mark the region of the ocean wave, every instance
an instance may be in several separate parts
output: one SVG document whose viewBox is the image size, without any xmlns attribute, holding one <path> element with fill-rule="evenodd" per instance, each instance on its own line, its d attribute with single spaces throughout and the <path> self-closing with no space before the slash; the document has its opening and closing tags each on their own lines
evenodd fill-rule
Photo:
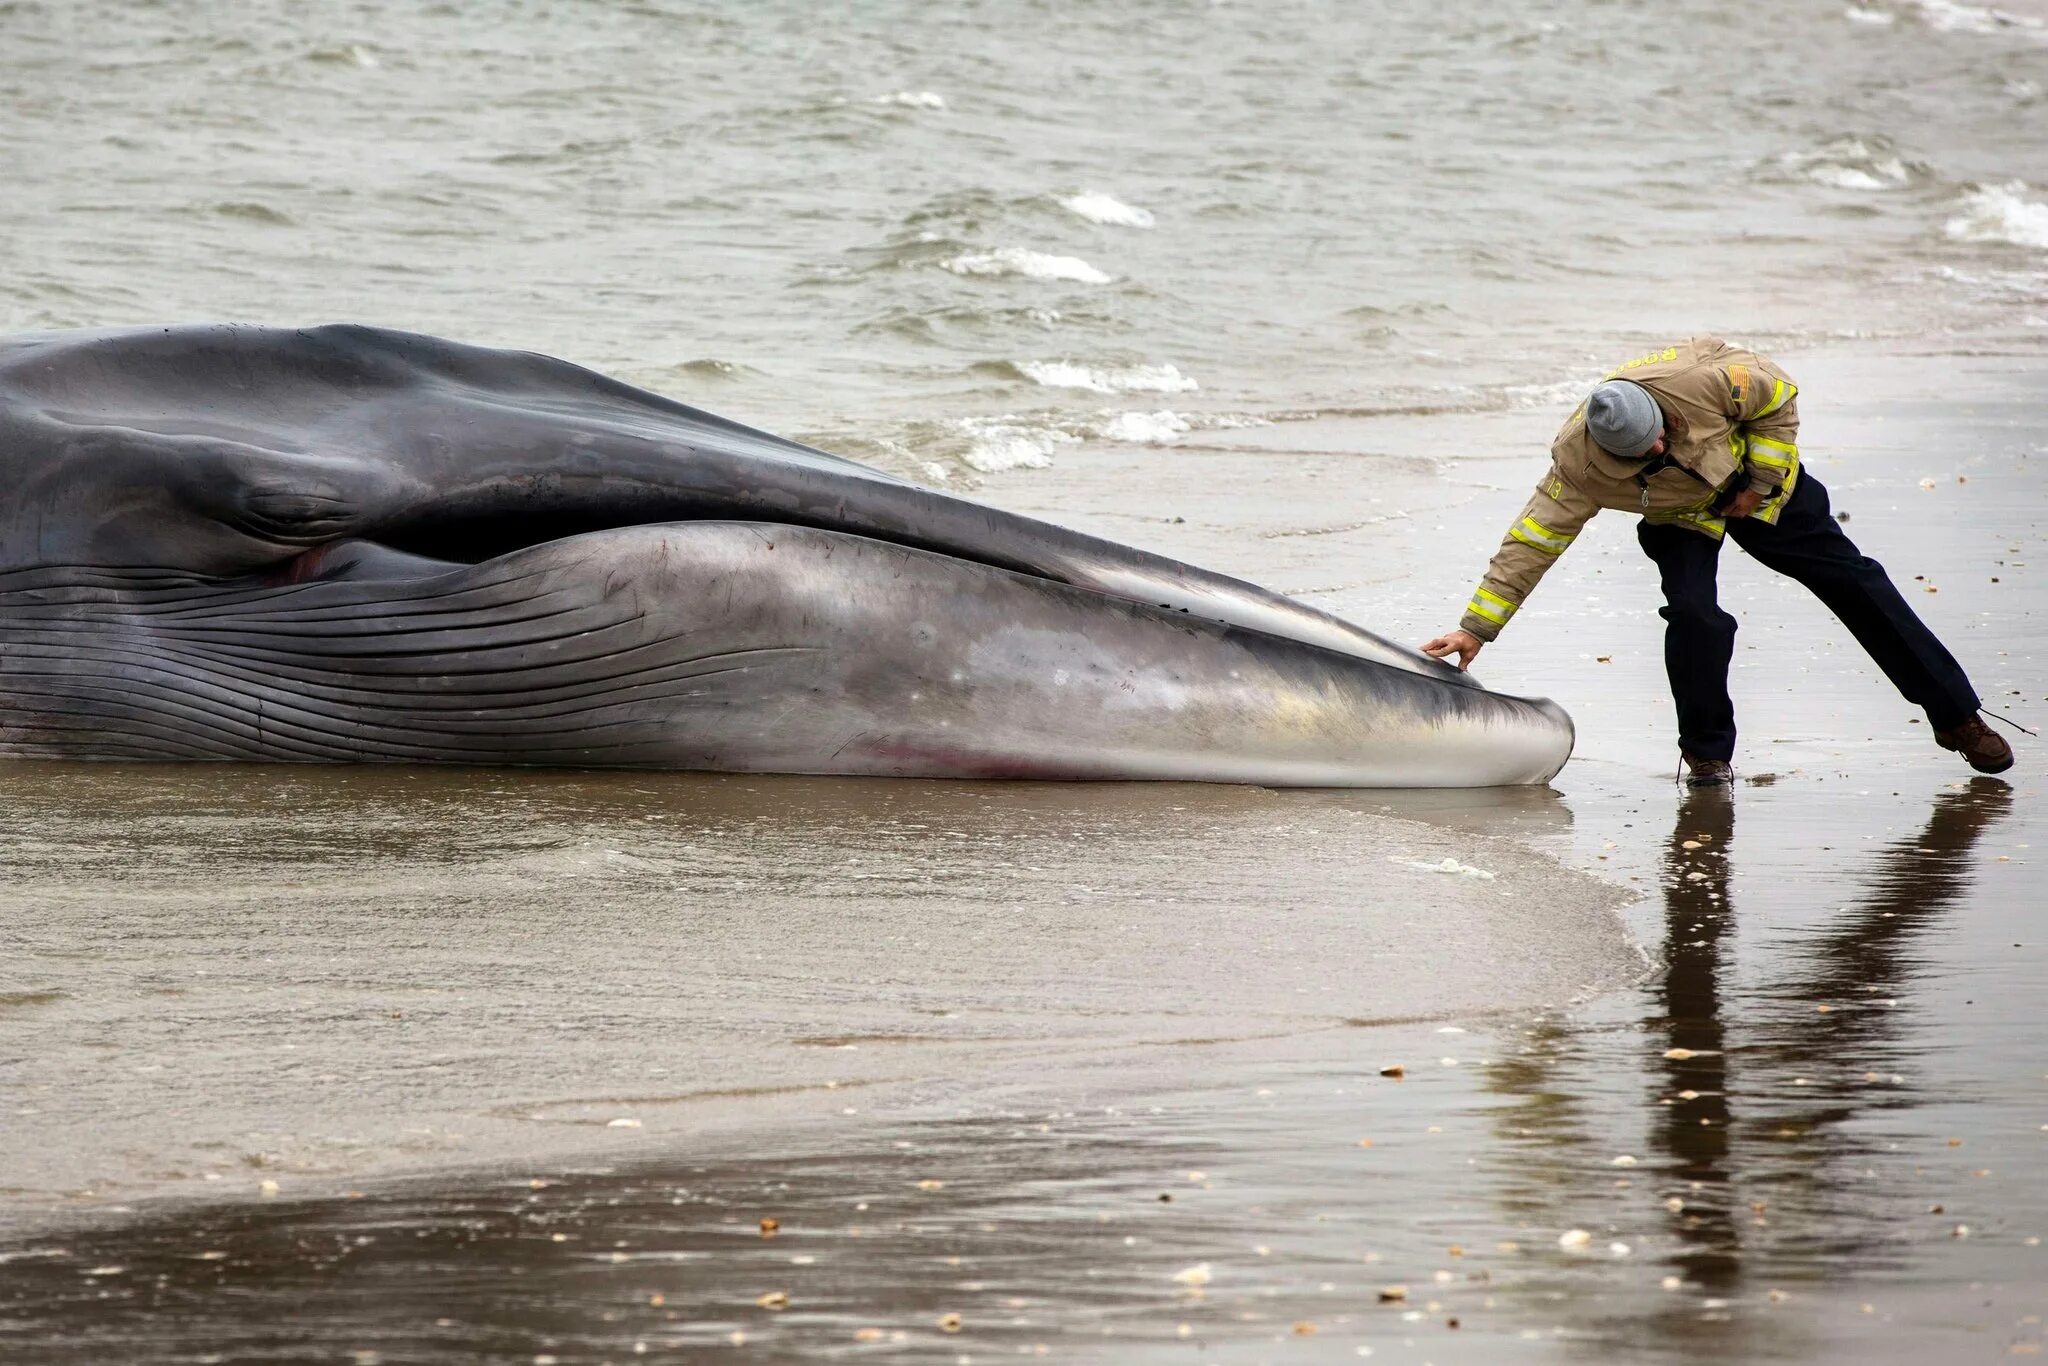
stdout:
<svg viewBox="0 0 2048 1366">
<path fill-rule="evenodd" d="M 2013 244 L 2048 251 L 2048 204 L 2025 197 L 2028 188 L 2024 182 L 2015 180 L 1995 185 L 1978 185 L 1964 195 L 1960 203 L 1961 212 L 1947 221 L 1944 230 L 1949 239 L 1958 241 Z"/>
<path fill-rule="evenodd" d="M 1958 3 L 1954 0 L 1912 0 L 1925 24 L 1939 31 L 1984 34 L 2022 35 L 2036 39 L 2048 38 L 2048 20 L 2033 16 L 2017 14 L 1991 7 Z"/>
<path fill-rule="evenodd" d="M 1099 270 L 1081 258 L 1040 252 L 1019 247 L 1001 247 L 989 251 L 969 252 L 941 260 L 940 267 L 958 275 L 995 277 L 1012 276 L 1093 284 L 1109 283 L 1113 277 Z"/>
<path fill-rule="evenodd" d="M 1017 468 L 1044 468 L 1051 465 L 1053 451 L 1064 445 L 1076 444 L 1083 438 L 1059 424 L 1042 423 L 1008 414 L 984 418 L 973 417 L 956 419 L 952 425 L 966 440 L 965 449 L 957 453 L 961 463 L 980 473 L 996 473 Z"/>
<path fill-rule="evenodd" d="M 1127 444 L 1159 444 L 1190 432 L 1238 429 L 1271 425 L 1271 419 L 1247 414 L 1225 413 L 1181 413 L 1166 409 L 1152 412 L 1122 411 L 1103 414 L 1086 430 L 1098 439 Z"/>
<path fill-rule="evenodd" d="M 898 458 L 890 462 L 894 466 L 916 465 L 928 479 L 946 480 L 949 461 L 980 474 L 1050 467 L 1058 450 L 1091 441 L 1157 446 L 1193 432 L 1241 429 L 1270 425 L 1271 419 L 1253 414 L 1222 412 L 1131 411 L 1104 409 L 1085 416 L 1044 413 L 1009 413 L 942 420 L 910 435 L 914 451 L 887 439 L 867 438 L 868 447 L 883 446 Z"/>
<path fill-rule="evenodd" d="M 1193 392 L 1201 387 L 1195 379 L 1182 373 L 1172 363 L 1146 364 L 1117 368 L 1100 368 L 1069 361 L 1024 361 L 1014 363 L 1014 369 L 1025 378 L 1041 386 L 1082 389 L 1099 393 L 1155 392 L 1164 393 Z"/>
<path fill-rule="evenodd" d="M 757 376 L 761 373 L 752 367 L 739 363 L 713 358 L 701 358 L 678 363 L 671 367 L 672 373 L 686 377 L 700 379 L 733 380 Z"/>
<path fill-rule="evenodd" d="M 348 43 L 314 48 L 305 53 L 306 60 L 319 64 L 353 66 L 368 69 L 377 68 L 380 64 L 378 58 L 367 48 L 361 44 Z"/>
<path fill-rule="evenodd" d="M 1167 410 L 1149 413 L 1130 411 L 1116 413 L 1100 425 L 1098 432 L 1103 439 L 1117 442 L 1139 444 L 1157 444 L 1189 432 L 1193 424 L 1183 415 Z"/>
<path fill-rule="evenodd" d="M 944 97 L 933 91 L 899 91 L 872 97 L 869 103 L 927 110 L 944 110 L 947 106 Z"/>
<path fill-rule="evenodd" d="M 1095 224 L 1151 229 L 1155 224 L 1155 217 L 1150 211 L 1130 205 L 1104 192 L 1084 191 L 1059 199 L 1060 205 L 1077 216 Z"/>
<path fill-rule="evenodd" d="M 223 217 L 271 226 L 297 226 L 297 221 L 288 213 L 264 203 L 253 201 L 228 201 L 207 205 L 208 211 Z"/>
<path fill-rule="evenodd" d="M 1868 191 L 1892 190 L 1910 184 L 1922 170 L 1899 156 L 1889 138 L 1852 136 L 1833 139 L 1812 150 L 1785 153 L 1776 160 L 1779 168 L 1796 176 L 1833 189 Z"/>
<path fill-rule="evenodd" d="M 1504 386 L 1501 391 L 1509 407 L 1517 409 L 1547 409 L 1573 406 L 1584 400 L 1599 381 L 1597 374 L 1584 377 L 1545 383 L 1516 384 Z"/>
</svg>

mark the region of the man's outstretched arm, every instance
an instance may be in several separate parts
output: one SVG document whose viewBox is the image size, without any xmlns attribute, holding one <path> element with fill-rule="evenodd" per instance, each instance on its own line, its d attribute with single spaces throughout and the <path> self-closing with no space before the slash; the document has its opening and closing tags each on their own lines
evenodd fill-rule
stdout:
<svg viewBox="0 0 2048 1366">
<path fill-rule="evenodd" d="M 1437 659 L 1456 654 L 1459 669 L 1467 671 L 1482 647 L 1496 638 L 1548 570 L 1598 510 L 1598 505 L 1567 480 L 1554 463 L 1506 534 L 1456 628 L 1425 643 L 1420 649 Z"/>
</svg>

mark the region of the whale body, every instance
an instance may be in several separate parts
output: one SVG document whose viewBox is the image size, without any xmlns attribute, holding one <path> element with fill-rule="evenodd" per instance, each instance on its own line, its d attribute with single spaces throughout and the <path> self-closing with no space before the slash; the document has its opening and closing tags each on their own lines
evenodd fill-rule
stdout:
<svg viewBox="0 0 2048 1366">
<path fill-rule="evenodd" d="M 1169 779 L 1317 786 L 1480 786 L 1545 782 L 1570 756 L 1573 726 L 1555 703 L 1489 692 L 1468 675 L 1335 617 L 1226 576 L 928 488 L 534 353 L 486 349 L 379 328 L 189 326 L 32 334 L 0 339 L 0 757 L 552 765 L 964 778 Z"/>
</svg>

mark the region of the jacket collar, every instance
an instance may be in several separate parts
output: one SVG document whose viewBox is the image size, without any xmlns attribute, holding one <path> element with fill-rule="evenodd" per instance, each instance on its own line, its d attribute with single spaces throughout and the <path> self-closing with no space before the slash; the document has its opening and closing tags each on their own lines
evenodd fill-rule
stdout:
<svg viewBox="0 0 2048 1366">
<path fill-rule="evenodd" d="M 1612 480 L 1631 481 L 1646 468 L 1647 459 L 1625 459 L 1607 452 L 1586 430 L 1584 437 L 1589 456 L 1588 463 L 1591 470 Z M 1663 416 L 1667 449 L 1674 463 L 1689 469 L 1691 463 L 1681 458 L 1687 442 L 1688 427 L 1676 404 L 1662 394 L 1652 390 Z"/>
</svg>

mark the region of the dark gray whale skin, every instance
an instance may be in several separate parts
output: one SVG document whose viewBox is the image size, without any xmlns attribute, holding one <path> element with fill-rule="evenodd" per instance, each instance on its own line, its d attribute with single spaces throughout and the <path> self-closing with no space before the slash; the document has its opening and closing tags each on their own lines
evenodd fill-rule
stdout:
<svg viewBox="0 0 2048 1366">
<path fill-rule="evenodd" d="M 923 487 L 548 358 L 361 327 L 182 326 L 0 338 L 0 757 L 570 765 L 972 778 L 1173 779 L 1334 786 L 1476 786 L 1546 781 L 1570 755 L 1572 724 L 1554 703 L 1491 693 L 1448 666 L 1252 585 Z"/>
</svg>

